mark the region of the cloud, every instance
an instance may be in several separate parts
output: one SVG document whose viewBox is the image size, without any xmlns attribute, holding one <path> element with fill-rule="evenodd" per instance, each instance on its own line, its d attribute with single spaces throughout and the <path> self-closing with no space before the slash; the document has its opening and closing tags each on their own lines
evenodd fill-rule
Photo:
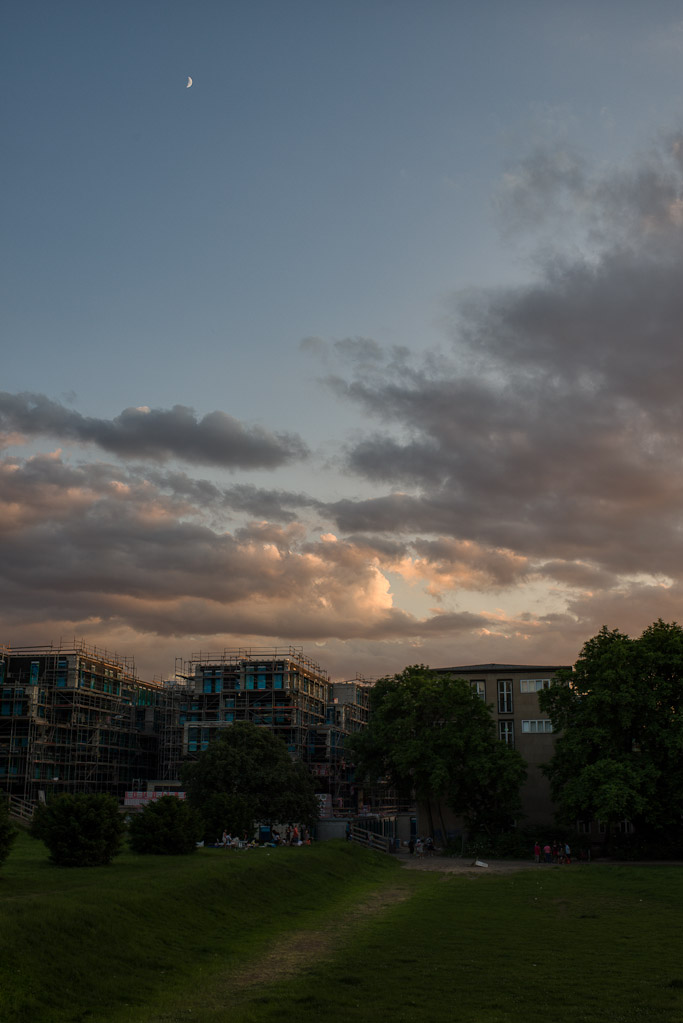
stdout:
<svg viewBox="0 0 683 1023">
<path fill-rule="evenodd" d="M 57 453 L 0 461 L 0 608 L 6 628 L 22 631 L 45 622 L 59 622 L 61 635 L 99 629 L 100 635 L 125 629 L 142 636 L 223 635 L 228 632 L 311 641 L 329 638 L 387 640 L 426 634 L 465 633 L 485 627 L 486 618 L 467 612 L 420 617 L 395 606 L 381 551 L 324 533 L 315 539 L 300 522 L 282 524 L 251 520 L 231 532 L 205 524 L 201 508 L 149 480 L 140 480 L 107 463 L 71 466 Z"/>
<path fill-rule="evenodd" d="M 142 407 L 126 409 L 111 421 L 87 417 L 41 395 L 28 393 L 16 394 L 0 392 L 0 432 L 20 433 L 28 437 L 50 436 L 65 441 L 93 444 L 125 459 L 143 459 L 159 462 L 176 459 L 234 469 L 270 469 L 305 458 L 308 452 L 305 444 L 297 435 L 270 432 L 258 426 L 248 427 L 223 411 L 214 411 L 199 419 L 190 407 L 178 405 L 169 410 Z"/>
<path fill-rule="evenodd" d="M 301 347 L 321 361 L 331 393 L 356 410 L 356 433 L 342 442 L 334 494 L 343 493 L 341 476 L 362 482 L 362 498 L 332 499 L 321 491 L 328 479 L 310 473 L 310 493 L 236 483 L 230 487 L 158 464 L 171 459 L 230 468 L 277 468 L 307 456 L 306 444 L 296 436 L 247 427 L 221 412 L 200 419 L 189 409 L 129 409 L 113 420 L 89 419 L 42 396 L 0 394 L 0 434 L 93 444 L 127 461 L 72 464 L 68 451 L 0 460 L 0 605 L 6 630 L 28 642 L 50 641 L 45 628 L 110 646 L 107 635 L 153 653 L 172 640 L 182 654 L 206 646 L 278 643 L 324 644 L 321 661 L 346 678 L 356 670 L 380 674 L 420 660 L 437 665 L 483 661 L 569 663 L 603 623 L 635 633 L 658 616 L 677 617 L 683 580 L 682 530 L 683 358 L 679 327 L 683 319 L 683 137 L 672 136 L 625 167 L 596 169 L 564 147 L 536 151 L 506 176 L 498 202 L 510 230 L 540 242 L 529 284 L 460 293 L 449 306 L 445 349 L 417 357 L 367 338 L 308 339 Z"/>
<path fill-rule="evenodd" d="M 675 136 L 628 168 L 591 173 L 578 161 L 538 151 L 519 168 L 507 202 L 526 227 L 535 228 L 545 212 L 571 211 L 584 226 L 587 249 L 548 250 L 545 237 L 536 279 L 526 286 L 488 289 L 462 296 L 452 309 L 450 354 L 398 363 L 390 350 L 359 374 L 354 361 L 346 373 L 327 378 L 334 392 L 382 424 L 347 448 L 347 470 L 384 485 L 385 493 L 362 501 L 343 500 L 327 506 L 339 529 L 446 537 L 539 562 L 580 562 L 608 575 L 683 571 L 679 510 L 683 504 L 680 452 L 683 438 L 683 348 L 680 343 L 683 302 L 679 271 L 683 258 L 683 142 Z"/>
<path fill-rule="evenodd" d="M 144 472 L 131 470 L 131 474 L 152 483 L 164 491 L 183 499 L 187 499 L 201 508 L 219 512 L 227 509 L 256 518 L 282 522 L 294 522 L 297 518 L 297 512 L 302 509 L 316 509 L 325 507 L 321 502 L 301 492 L 293 492 L 277 489 L 262 488 L 247 484 L 238 484 L 228 487 L 220 487 L 207 479 L 198 479 L 181 472 L 163 473 L 145 467 Z"/>
</svg>

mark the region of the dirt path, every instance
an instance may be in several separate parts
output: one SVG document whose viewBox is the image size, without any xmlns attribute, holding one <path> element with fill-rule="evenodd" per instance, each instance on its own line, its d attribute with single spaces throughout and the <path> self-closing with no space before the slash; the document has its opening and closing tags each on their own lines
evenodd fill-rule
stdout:
<svg viewBox="0 0 683 1023">
<path fill-rule="evenodd" d="M 382 913 L 386 908 L 406 900 L 412 894 L 409 886 L 398 883 L 373 893 L 363 901 L 352 906 L 342 915 L 328 922 L 322 928 L 297 932 L 283 937 L 276 942 L 265 955 L 245 968 L 234 973 L 228 982 L 231 990 L 236 991 L 262 982 L 263 977 L 267 975 L 269 983 L 287 978 L 303 970 L 313 959 L 317 962 L 331 957 L 347 933 L 365 920 Z"/>
<path fill-rule="evenodd" d="M 532 860 L 485 860 L 487 867 L 477 867 L 471 859 L 462 859 L 437 855 L 420 857 L 401 851 L 397 856 L 404 867 L 409 870 L 439 871 L 443 873 L 480 875 L 485 874 L 506 874 L 528 869 L 540 869 L 547 866 L 544 864 L 537 864 Z"/>
<path fill-rule="evenodd" d="M 232 968 L 210 979 L 211 1002 L 230 1005 L 233 1000 L 251 989 L 292 977 L 310 966 L 332 958 L 349 932 L 366 920 L 379 915 L 388 908 L 409 899 L 414 887 L 399 875 L 392 883 L 370 894 L 318 928 L 293 931 L 275 940 L 264 953 L 236 969 Z M 148 1023 L 178 1023 L 189 1019 L 202 1020 L 207 998 L 198 994 L 190 998 L 180 1007 L 147 1017 Z M 206 1019 L 218 1018 L 209 1009 Z"/>
</svg>

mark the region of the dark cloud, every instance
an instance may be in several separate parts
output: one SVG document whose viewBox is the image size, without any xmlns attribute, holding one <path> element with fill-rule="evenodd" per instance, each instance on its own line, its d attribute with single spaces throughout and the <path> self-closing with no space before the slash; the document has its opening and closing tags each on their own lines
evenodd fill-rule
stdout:
<svg viewBox="0 0 683 1023">
<path fill-rule="evenodd" d="M 140 476 L 161 489 L 180 498 L 188 499 L 199 507 L 216 510 L 227 509 L 256 518 L 282 522 L 296 522 L 298 510 L 309 508 L 316 509 L 323 507 L 321 503 L 305 494 L 277 489 L 260 488 L 249 484 L 238 484 L 222 488 L 209 480 L 193 478 L 183 472 L 162 473 L 148 469 Z"/>
<path fill-rule="evenodd" d="M 307 447 L 295 434 L 273 433 L 257 426 L 249 427 L 224 412 L 214 411 L 199 419 L 191 408 L 177 404 L 171 410 L 128 408 L 111 421 L 87 417 L 39 394 L 10 394 L 3 391 L 0 395 L 0 432 L 19 432 L 27 436 L 50 436 L 60 440 L 92 444 L 126 459 L 142 459 L 160 462 L 176 459 L 233 469 L 271 469 L 307 456 Z"/>
<path fill-rule="evenodd" d="M 355 358 L 347 374 L 328 378 L 331 389 L 383 425 L 349 446 L 347 470 L 386 486 L 390 492 L 370 500 L 337 502 L 328 508 L 341 530 L 444 536 L 506 550 L 535 561 L 590 564 L 597 573 L 683 572 L 680 526 L 683 486 L 680 469 L 683 440 L 683 347 L 680 342 L 683 307 L 680 268 L 683 263 L 683 142 L 674 137 L 629 169 L 592 174 L 581 161 L 565 154 L 537 152 L 507 180 L 507 204 L 518 223 L 534 229 L 543 221 L 569 217 L 568 243 L 551 251 L 545 238 L 536 280 L 529 285 L 469 293 L 456 302 L 451 323 L 452 353 L 408 364 L 387 351 L 383 365 L 376 356 L 358 373 Z"/>
</svg>

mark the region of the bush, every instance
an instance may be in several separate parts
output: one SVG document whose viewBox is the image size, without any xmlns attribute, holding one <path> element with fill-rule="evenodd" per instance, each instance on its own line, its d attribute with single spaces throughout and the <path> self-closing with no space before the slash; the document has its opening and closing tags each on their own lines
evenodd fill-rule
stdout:
<svg viewBox="0 0 683 1023">
<path fill-rule="evenodd" d="M 17 830 L 11 822 L 4 799 L 0 797 L 0 865 L 5 861 L 17 836 Z"/>
<path fill-rule="evenodd" d="M 125 826 L 120 814 L 117 800 L 112 796 L 104 794 L 70 794 L 60 796 L 37 808 L 31 828 L 31 835 L 43 841 L 49 850 L 51 862 L 60 866 L 96 866 L 108 864 L 121 850 Z"/>
<path fill-rule="evenodd" d="M 202 823 L 199 817 L 186 802 L 170 795 L 162 797 L 151 803 L 139 814 L 132 818 L 129 827 L 129 844 L 135 853 L 179 855 L 193 853 L 202 832 Z"/>
</svg>

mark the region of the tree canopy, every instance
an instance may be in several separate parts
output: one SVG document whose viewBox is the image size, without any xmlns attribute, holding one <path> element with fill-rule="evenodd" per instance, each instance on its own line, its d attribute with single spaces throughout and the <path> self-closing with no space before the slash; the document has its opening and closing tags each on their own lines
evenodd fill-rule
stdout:
<svg viewBox="0 0 683 1023">
<path fill-rule="evenodd" d="M 303 764 L 292 760 L 284 742 L 268 729 L 248 722 L 239 722 L 225 728 L 196 761 L 184 764 L 181 774 L 191 804 L 199 810 L 205 820 L 207 840 L 216 840 L 225 828 L 232 832 L 252 831 L 255 823 L 296 822 L 309 826 L 316 820 L 318 807 L 313 780 Z"/>
<path fill-rule="evenodd" d="M 166 855 L 179 855 L 193 853 L 202 832 L 202 822 L 196 811 L 186 802 L 172 795 L 166 795 L 152 802 L 140 813 L 134 816 L 129 825 L 129 840 L 131 849 L 136 853 Z"/>
<path fill-rule="evenodd" d="M 371 712 L 368 728 L 348 741 L 356 761 L 357 775 L 375 780 L 385 778 L 403 794 L 414 793 L 418 800 L 427 804 L 430 812 L 433 803 L 443 802 L 464 819 L 470 829 L 488 831 L 509 823 L 519 813 L 519 790 L 525 775 L 525 765 L 519 754 L 498 740 L 490 710 L 465 680 L 451 678 L 416 664 L 396 675 L 379 680 L 371 691 Z"/>
<path fill-rule="evenodd" d="M 95 794 L 63 794 L 36 808 L 30 831 L 32 836 L 43 841 L 49 850 L 51 862 L 59 866 L 98 866 L 107 864 L 122 851 L 125 824 L 121 816 L 117 799 L 113 795 L 99 793 Z"/>
<path fill-rule="evenodd" d="M 641 833 L 655 832 L 682 833 L 683 787 L 683 628 L 676 623 L 666 623 L 659 619 L 636 638 L 605 628 L 585 643 L 573 671 L 558 673 L 557 684 L 539 694 L 540 707 L 550 715 L 557 738 L 553 757 L 546 769 L 561 818 L 568 822 L 579 820 L 631 821 Z"/>
</svg>

